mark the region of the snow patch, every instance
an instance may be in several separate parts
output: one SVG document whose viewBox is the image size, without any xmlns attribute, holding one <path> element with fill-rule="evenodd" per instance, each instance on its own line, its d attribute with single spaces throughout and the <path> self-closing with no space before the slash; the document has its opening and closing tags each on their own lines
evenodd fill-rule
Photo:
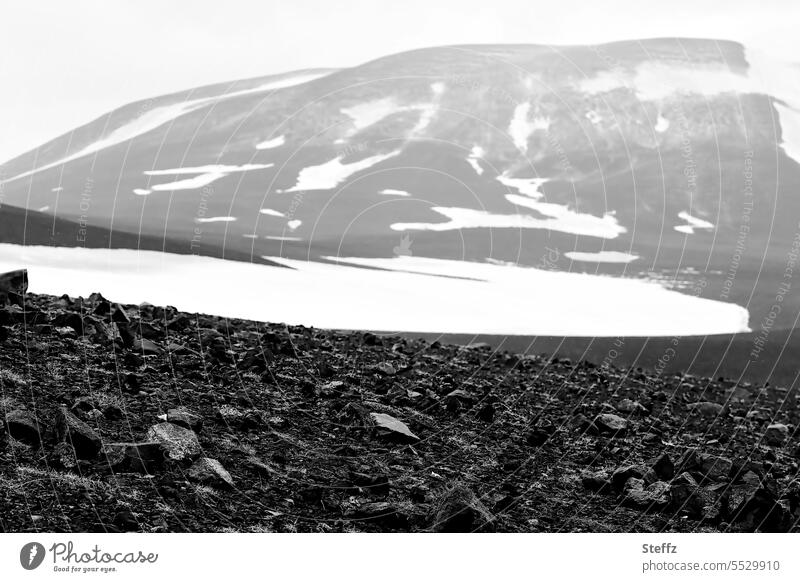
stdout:
<svg viewBox="0 0 800 582">
<path fill-rule="evenodd" d="M 176 175 L 199 174 L 192 178 L 166 183 L 151 185 L 150 190 L 155 191 L 164 191 L 187 190 L 202 188 L 232 173 L 243 172 L 270 168 L 274 164 L 246 164 L 241 166 L 229 165 L 210 165 L 145 171 L 144 175 L 157 176 Z"/>
<path fill-rule="evenodd" d="M 318 166 L 311 166 L 303 169 L 299 172 L 296 185 L 284 192 L 315 190 L 327 190 L 334 189 L 352 175 L 376 165 L 397 155 L 401 152 L 396 151 L 386 154 L 377 154 L 349 164 L 343 164 L 340 156 Z"/>
<path fill-rule="evenodd" d="M 698 230 L 710 230 L 714 228 L 713 224 L 702 219 L 691 216 L 687 211 L 681 211 L 677 216 L 688 224 L 674 226 L 674 229 L 679 232 L 686 234 L 694 234 Z"/>
<path fill-rule="evenodd" d="M 285 215 L 284 213 L 273 209 L 267 208 L 263 208 L 259 210 L 261 214 L 270 216 L 279 217 L 284 217 Z"/>
<path fill-rule="evenodd" d="M 408 197 L 411 195 L 407 191 L 392 189 L 384 189 L 380 191 L 379 190 L 378 194 L 382 195 L 399 196 Z"/>
<path fill-rule="evenodd" d="M 670 124 L 666 118 L 659 114 L 654 129 L 656 132 L 661 133 L 665 132 L 669 128 Z"/>
<path fill-rule="evenodd" d="M 583 262 L 604 263 L 619 263 L 626 264 L 638 259 L 638 256 L 629 253 L 614 251 L 586 252 L 570 251 L 565 253 L 565 256 L 573 261 Z"/>
<path fill-rule="evenodd" d="M 228 222 L 233 222 L 237 220 L 236 217 L 226 216 L 216 216 L 218 217 L 197 218 L 194 220 L 198 223 L 207 223 Z"/>
<path fill-rule="evenodd" d="M 351 118 L 354 128 L 351 134 L 370 126 L 398 110 L 395 100 L 390 97 L 386 98 L 377 100 L 352 106 L 352 107 L 341 109 L 341 112 Z"/>
<path fill-rule="evenodd" d="M 127 304 L 148 303 L 174 306 L 183 311 L 335 329 L 368 329 L 383 331 L 516 335 L 621 336 L 659 336 L 724 334 L 748 332 L 748 310 L 735 304 L 705 299 L 668 290 L 654 282 L 520 267 L 404 256 L 388 259 L 339 258 L 338 264 L 265 257 L 290 269 L 206 257 L 124 249 L 96 249 L 0 244 L 0 270 L 28 267 L 31 292 L 84 297 L 97 290 L 112 301 Z M 237 301 L 230 301 L 231 288 L 236 288 Z M 554 309 L 559 305 L 570 305 L 569 309 Z"/>
<path fill-rule="evenodd" d="M 291 230 L 295 230 L 301 226 L 303 221 L 299 220 L 295 219 L 296 220 L 289 220 L 286 225 Z"/>
<path fill-rule="evenodd" d="M 282 135 L 275 138 L 260 142 L 255 146 L 257 150 L 266 150 L 275 148 L 281 146 L 285 144 L 285 135 Z"/>
<path fill-rule="evenodd" d="M 148 195 L 153 191 L 149 189 L 136 188 L 132 190 L 134 194 L 140 196 L 144 196 Z"/>
</svg>

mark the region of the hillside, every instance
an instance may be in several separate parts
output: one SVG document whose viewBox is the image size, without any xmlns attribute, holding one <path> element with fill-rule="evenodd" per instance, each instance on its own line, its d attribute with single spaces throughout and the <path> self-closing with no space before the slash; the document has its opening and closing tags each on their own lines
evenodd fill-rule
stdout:
<svg viewBox="0 0 800 582">
<path fill-rule="evenodd" d="M 211 531 L 337 532 L 342 531 L 798 531 L 800 500 L 797 428 L 800 416 L 796 390 L 621 368 L 607 362 L 573 362 L 495 351 L 481 345 L 462 346 L 363 332 L 340 332 L 221 318 L 150 305 L 115 305 L 96 294 L 86 299 L 28 294 L 21 308 L 13 294 L 0 313 L 0 413 L 6 421 L 0 425 L 0 532 L 144 531 L 148 532 Z"/>
</svg>

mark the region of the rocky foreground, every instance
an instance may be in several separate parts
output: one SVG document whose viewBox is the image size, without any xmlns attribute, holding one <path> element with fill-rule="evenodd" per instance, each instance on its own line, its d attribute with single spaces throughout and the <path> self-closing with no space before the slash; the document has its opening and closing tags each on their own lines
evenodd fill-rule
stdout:
<svg viewBox="0 0 800 582">
<path fill-rule="evenodd" d="M 637 370 L 496 352 L 487 346 L 459 346 L 369 333 L 328 331 L 183 313 L 169 307 L 116 305 L 96 294 L 85 300 L 11 293 L 0 317 L 0 531 L 284 532 L 495 531 L 517 532 L 603 531 L 799 531 L 800 497 L 797 391 L 685 376 L 661 376 Z"/>
</svg>

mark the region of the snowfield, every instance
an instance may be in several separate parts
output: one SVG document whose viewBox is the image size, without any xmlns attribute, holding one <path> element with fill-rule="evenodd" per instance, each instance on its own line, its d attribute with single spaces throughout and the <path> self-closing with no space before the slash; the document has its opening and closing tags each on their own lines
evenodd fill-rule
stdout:
<svg viewBox="0 0 800 582">
<path fill-rule="evenodd" d="M 474 333 L 510 335 L 641 336 L 707 335 L 748 331 L 748 310 L 737 305 L 685 295 L 651 282 L 513 266 L 405 256 L 384 259 L 339 258 L 337 263 L 264 257 L 291 268 L 272 267 L 198 256 L 118 249 L 59 248 L 0 244 L 0 269 L 10 270 L 25 266 L 29 270 L 30 292 L 82 296 L 98 291 L 113 302 L 171 305 L 186 311 L 328 328 L 388 331 Z"/>
</svg>

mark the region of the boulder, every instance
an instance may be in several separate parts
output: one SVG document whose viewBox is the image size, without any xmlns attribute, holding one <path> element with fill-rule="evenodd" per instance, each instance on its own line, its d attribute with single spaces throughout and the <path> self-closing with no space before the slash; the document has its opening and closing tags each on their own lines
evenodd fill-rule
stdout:
<svg viewBox="0 0 800 582">
<path fill-rule="evenodd" d="M 56 435 L 59 441 L 70 443 L 74 449 L 76 456 L 80 459 L 91 459 L 95 457 L 100 450 L 102 445 L 101 439 L 97 434 L 90 426 L 63 407 L 62 406 L 57 414 L 56 427 Z"/>
<path fill-rule="evenodd" d="M 41 446 L 42 439 L 40 426 L 35 415 L 30 412 L 23 410 L 14 410 L 6 414 L 5 419 L 5 424 L 8 434 L 15 439 L 31 446 L 37 447 Z"/>
<path fill-rule="evenodd" d="M 171 460 L 181 462 L 195 459 L 200 456 L 202 449 L 196 434 L 191 430 L 173 423 L 167 422 L 163 422 L 153 426 L 147 431 L 146 440 L 161 443 L 167 452 L 167 455 Z"/>
</svg>

